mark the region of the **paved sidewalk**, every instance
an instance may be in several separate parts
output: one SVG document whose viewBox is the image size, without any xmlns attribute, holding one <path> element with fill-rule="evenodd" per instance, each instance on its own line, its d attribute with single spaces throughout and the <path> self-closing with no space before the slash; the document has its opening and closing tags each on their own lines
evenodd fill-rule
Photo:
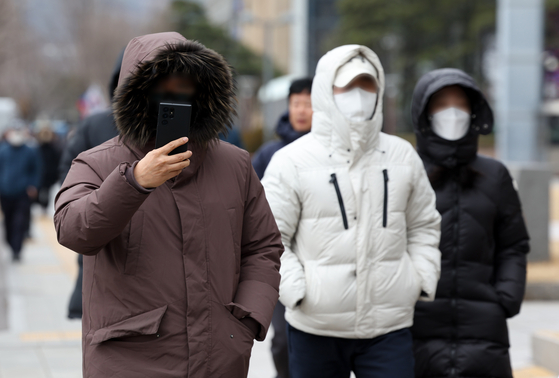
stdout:
<svg viewBox="0 0 559 378">
<path fill-rule="evenodd" d="M 68 299 L 73 287 L 74 276 L 76 272 L 75 255 L 61 247 L 56 248 L 55 234 L 52 222 L 48 217 L 35 220 L 32 230 L 34 239 L 26 244 L 23 253 L 23 262 L 19 264 L 12 264 L 8 247 L 2 243 L 1 256 L 7 290 L 8 310 L 8 330 L 0 332 L 0 378 L 81 378 L 81 322 L 68 320 L 66 316 Z"/>
<path fill-rule="evenodd" d="M 559 331 L 559 301 L 525 301 L 522 306 L 521 313 L 508 321 L 511 347 L 511 360 L 513 369 L 518 369 L 527 367 L 533 365 L 531 345 L 532 335 L 539 330 L 546 330 Z"/>
</svg>

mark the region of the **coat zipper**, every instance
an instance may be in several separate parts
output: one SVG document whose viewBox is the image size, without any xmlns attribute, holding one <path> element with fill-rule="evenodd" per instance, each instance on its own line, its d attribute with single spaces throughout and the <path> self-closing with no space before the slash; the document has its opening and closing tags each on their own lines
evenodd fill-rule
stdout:
<svg viewBox="0 0 559 378">
<path fill-rule="evenodd" d="M 383 216 L 383 227 L 386 228 L 387 226 L 387 215 L 388 208 L 387 210 L 388 204 L 388 181 L 389 181 L 387 169 L 383 169 L 384 183 L 384 195 Z"/>
<path fill-rule="evenodd" d="M 343 200 L 339 186 L 336 174 L 334 172 L 331 176 L 330 183 L 333 183 L 335 188 L 342 216 L 344 227 L 347 231 L 348 227 L 348 221 L 346 212 Z"/>
<path fill-rule="evenodd" d="M 456 367 L 457 363 L 456 359 L 457 339 L 456 329 L 458 325 L 457 322 L 458 313 L 457 308 L 457 301 L 458 295 L 457 284 L 458 286 L 457 277 L 458 255 L 459 235 L 460 213 L 460 191 L 461 189 L 458 183 L 458 179 L 456 177 L 453 181 L 455 192 L 454 214 L 453 237 L 452 263 L 451 309 L 451 319 L 452 329 L 450 337 L 451 341 L 450 355 L 451 371 L 451 377 L 457 377 L 457 372 Z"/>
</svg>

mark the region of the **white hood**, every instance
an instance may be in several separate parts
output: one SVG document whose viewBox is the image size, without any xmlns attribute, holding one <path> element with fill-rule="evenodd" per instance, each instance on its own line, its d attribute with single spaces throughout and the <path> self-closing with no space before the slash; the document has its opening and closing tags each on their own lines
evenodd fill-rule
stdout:
<svg viewBox="0 0 559 378">
<path fill-rule="evenodd" d="M 359 45 L 346 45 L 331 50 L 321 58 L 317 66 L 316 74 L 313 81 L 312 94 L 313 117 L 312 132 L 321 143 L 332 153 L 342 153 L 345 157 L 349 153 L 355 159 L 368 150 L 376 147 L 378 143 L 378 138 L 383 122 L 383 98 L 385 83 L 384 71 L 377 55 L 367 47 Z M 360 122 L 353 122 L 346 118 L 339 110 L 334 101 L 333 86 L 337 70 L 352 58 L 360 54 L 370 61 L 377 71 L 377 79 L 379 90 L 376 110 L 372 119 Z"/>
</svg>

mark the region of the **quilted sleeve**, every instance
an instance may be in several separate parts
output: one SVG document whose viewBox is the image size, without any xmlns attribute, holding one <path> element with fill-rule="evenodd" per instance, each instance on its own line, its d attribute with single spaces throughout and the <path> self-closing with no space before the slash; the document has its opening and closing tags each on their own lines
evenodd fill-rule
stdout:
<svg viewBox="0 0 559 378">
<path fill-rule="evenodd" d="M 280 289 L 280 300 L 287 308 L 295 308 L 300 301 L 304 298 L 306 289 L 306 281 L 303 266 L 295 252 L 291 249 L 293 237 L 297 231 L 301 209 L 299 198 L 296 187 L 298 181 L 296 168 L 291 161 L 283 157 L 281 152 L 274 155 L 267 169 L 262 182 L 265 189 L 266 195 L 282 237 L 282 240 L 285 250 L 281 258 L 281 265 L 280 272 L 281 276 Z"/>
</svg>

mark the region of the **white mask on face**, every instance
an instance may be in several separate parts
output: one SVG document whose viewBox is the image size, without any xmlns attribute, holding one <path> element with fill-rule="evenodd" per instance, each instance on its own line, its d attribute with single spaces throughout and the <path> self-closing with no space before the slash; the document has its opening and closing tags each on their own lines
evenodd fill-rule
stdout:
<svg viewBox="0 0 559 378">
<path fill-rule="evenodd" d="M 334 95 L 334 99 L 337 106 L 341 113 L 351 121 L 359 122 L 371 119 L 375 110 L 377 99 L 377 93 L 368 92 L 360 88 L 355 88 L 347 92 Z"/>
<path fill-rule="evenodd" d="M 431 127 L 435 134 L 446 140 L 453 141 L 461 139 L 468 133 L 471 117 L 469 113 L 453 107 L 451 107 L 433 114 L 431 118 Z"/>
<path fill-rule="evenodd" d="M 7 136 L 7 140 L 9 144 L 15 147 L 19 147 L 23 145 L 25 142 L 25 137 L 22 132 L 16 131 L 12 131 L 14 132 L 10 132 Z"/>
</svg>

